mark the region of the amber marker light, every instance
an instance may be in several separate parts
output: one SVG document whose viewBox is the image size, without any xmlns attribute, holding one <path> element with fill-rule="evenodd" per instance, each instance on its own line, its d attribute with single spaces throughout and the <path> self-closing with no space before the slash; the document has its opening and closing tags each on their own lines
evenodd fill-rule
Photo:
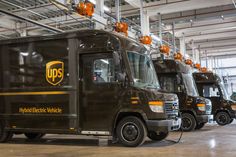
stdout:
<svg viewBox="0 0 236 157">
<path fill-rule="evenodd" d="M 202 67 L 201 69 L 200 67 L 200 71 L 204 73 L 209 71 L 208 70 L 206 67 Z"/>
<path fill-rule="evenodd" d="M 193 64 L 192 60 L 191 59 L 187 59 L 186 61 L 185 59 L 185 64 L 192 66 Z"/>
<path fill-rule="evenodd" d="M 179 52 L 175 54 L 174 57 L 175 60 L 182 61 L 183 57 L 181 53 Z"/>
<path fill-rule="evenodd" d="M 168 55 L 169 55 L 170 51 L 170 50 L 169 46 L 165 45 L 161 45 L 159 49 L 161 53 Z"/>
<path fill-rule="evenodd" d="M 151 45 L 152 41 L 152 38 L 149 36 L 143 36 L 140 38 L 140 42 L 143 44 L 147 45 Z"/>
<path fill-rule="evenodd" d="M 124 33 L 127 37 L 128 35 L 128 24 L 124 22 L 116 22 L 115 25 L 115 31 L 118 32 Z"/>
<path fill-rule="evenodd" d="M 82 2 L 78 3 L 78 5 L 76 6 L 76 10 L 78 14 L 85 16 L 91 17 L 94 13 L 94 4 L 90 2 Z"/>
<path fill-rule="evenodd" d="M 201 67 L 201 64 L 197 63 L 194 65 L 195 69 L 196 67 L 199 71 Z"/>
</svg>

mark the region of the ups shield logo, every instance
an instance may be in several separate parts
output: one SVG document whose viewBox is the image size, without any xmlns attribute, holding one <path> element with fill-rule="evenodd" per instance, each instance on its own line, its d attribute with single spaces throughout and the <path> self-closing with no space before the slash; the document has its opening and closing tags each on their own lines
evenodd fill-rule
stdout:
<svg viewBox="0 0 236 157">
<path fill-rule="evenodd" d="M 52 62 L 48 62 L 46 65 L 46 78 L 47 82 L 53 85 L 54 86 L 58 85 L 59 83 L 63 81 L 64 75 L 64 63 L 60 61 L 50 61 Z"/>
</svg>

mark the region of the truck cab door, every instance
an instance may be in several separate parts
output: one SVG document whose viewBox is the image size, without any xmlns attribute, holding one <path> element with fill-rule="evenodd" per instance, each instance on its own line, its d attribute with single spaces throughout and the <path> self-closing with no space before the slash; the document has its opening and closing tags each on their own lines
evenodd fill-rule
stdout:
<svg viewBox="0 0 236 157">
<path fill-rule="evenodd" d="M 88 54 L 80 55 L 79 60 L 80 65 L 79 69 L 80 73 L 80 93 L 79 97 L 80 109 L 79 107 L 80 113 L 80 125 L 82 130 L 89 131 L 93 130 L 94 131 L 105 131 L 110 130 L 112 126 L 113 118 L 115 116 L 118 109 L 118 103 L 120 90 L 121 86 L 119 84 L 116 79 L 115 73 L 115 69 L 114 61 L 112 53 L 99 53 L 94 54 Z"/>
<path fill-rule="evenodd" d="M 210 99 L 212 103 L 212 112 L 215 113 L 217 109 L 221 108 L 221 97 L 219 88 L 215 85 L 202 85 L 202 92 L 201 90 L 203 97 Z"/>
</svg>

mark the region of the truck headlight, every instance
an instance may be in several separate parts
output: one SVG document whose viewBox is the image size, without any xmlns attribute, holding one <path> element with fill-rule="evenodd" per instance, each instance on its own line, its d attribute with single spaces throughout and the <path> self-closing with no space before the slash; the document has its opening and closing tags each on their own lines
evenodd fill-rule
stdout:
<svg viewBox="0 0 236 157">
<path fill-rule="evenodd" d="M 162 101 L 151 101 L 148 103 L 150 108 L 153 112 L 161 113 L 164 113 L 164 102 Z"/>
<path fill-rule="evenodd" d="M 204 104 L 197 104 L 198 110 L 202 111 L 206 111 L 206 105 Z"/>
</svg>

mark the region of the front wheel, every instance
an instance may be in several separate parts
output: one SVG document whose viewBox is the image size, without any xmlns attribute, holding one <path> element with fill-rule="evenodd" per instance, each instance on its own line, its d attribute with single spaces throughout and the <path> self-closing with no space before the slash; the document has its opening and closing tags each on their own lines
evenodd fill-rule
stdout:
<svg viewBox="0 0 236 157">
<path fill-rule="evenodd" d="M 201 124 L 197 124 L 195 129 L 198 130 L 204 127 L 205 125 L 205 123 L 199 123 Z"/>
<path fill-rule="evenodd" d="M 184 131 L 192 131 L 196 128 L 196 124 L 197 124 L 195 119 L 193 115 L 188 113 L 183 113 L 182 116 L 182 122 L 181 129 Z"/>
<path fill-rule="evenodd" d="M 33 140 L 37 140 L 42 138 L 45 134 L 41 133 L 26 133 L 24 134 L 28 139 Z"/>
<path fill-rule="evenodd" d="M 155 133 L 157 132 L 151 131 L 149 133 L 148 131 L 148 136 L 151 140 L 156 141 L 160 141 L 166 138 L 169 134 L 169 132 L 160 132 L 159 134 Z"/>
<path fill-rule="evenodd" d="M 5 127 L 4 123 L 0 122 L 0 143 L 9 142 L 7 141 L 11 140 L 12 136 L 13 138 L 13 133 L 5 130 Z"/>
<path fill-rule="evenodd" d="M 119 140 L 119 142 L 125 146 L 131 147 L 135 147 L 140 145 L 144 142 L 147 135 L 147 130 L 143 122 L 138 118 L 133 116 L 129 116 L 122 119 L 118 124 L 116 130 L 116 134 Z"/>
<path fill-rule="evenodd" d="M 229 123 L 230 125 L 234 120 L 234 118 L 232 118 Z"/>
<path fill-rule="evenodd" d="M 217 123 L 217 124 L 222 126 L 226 125 L 230 123 L 230 116 L 225 112 L 221 112 L 223 111 L 217 113 L 215 118 Z"/>
</svg>

